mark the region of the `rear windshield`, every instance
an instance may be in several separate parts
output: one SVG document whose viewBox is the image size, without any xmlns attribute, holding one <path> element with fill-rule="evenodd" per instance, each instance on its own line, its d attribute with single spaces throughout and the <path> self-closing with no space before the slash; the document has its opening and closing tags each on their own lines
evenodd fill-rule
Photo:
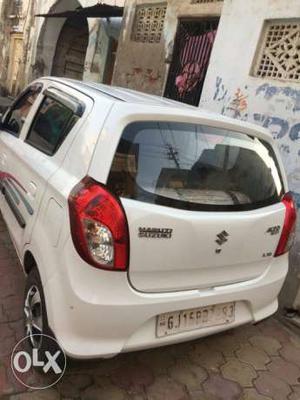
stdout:
<svg viewBox="0 0 300 400">
<path fill-rule="evenodd" d="M 243 210 L 252 209 L 272 204 L 279 202 L 283 192 L 282 181 L 274 152 L 271 146 L 266 142 L 255 137 L 224 129 L 188 123 L 160 122 L 136 122 L 127 126 L 123 133 L 113 161 L 108 181 L 108 188 L 118 196 L 169 207 L 192 210 Z"/>
</svg>

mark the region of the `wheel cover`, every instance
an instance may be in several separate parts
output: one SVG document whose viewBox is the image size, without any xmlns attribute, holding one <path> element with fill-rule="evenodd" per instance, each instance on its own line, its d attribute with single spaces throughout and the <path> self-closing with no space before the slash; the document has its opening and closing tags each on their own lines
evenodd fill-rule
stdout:
<svg viewBox="0 0 300 400">
<path fill-rule="evenodd" d="M 29 336 L 32 347 L 39 349 L 41 345 L 42 340 L 42 336 L 40 336 L 43 332 L 43 324 L 42 305 L 41 296 L 38 287 L 34 285 L 32 285 L 27 292 L 25 299 L 24 309 L 25 319 L 25 325 L 26 335 Z"/>
</svg>

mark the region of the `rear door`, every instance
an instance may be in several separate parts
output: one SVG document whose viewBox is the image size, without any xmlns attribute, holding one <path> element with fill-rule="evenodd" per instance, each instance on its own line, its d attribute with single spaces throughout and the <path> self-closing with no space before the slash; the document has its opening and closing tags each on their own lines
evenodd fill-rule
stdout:
<svg viewBox="0 0 300 400">
<path fill-rule="evenodd" d="M 207 288 L 249 280 L 262 275 L 270 265 L 280 237 L 284 219 L 285 209 L 280 200 L 284 191 L 282 178 L 272 146 L 268 141 L 231 130 L 190 123 L 144 121 L 132 123 L 124 130 L 114 158 L 107 184 L 111 191 L 121 197 L 128 219 L 130 235 L 130 257 L 129 280 L 137 290 L 149 292 Z"/>
<path fill-rule="evenodd" d="M 26 119 L 20 139 L 4 131 L 0 136 L 2 155 L 5 154 L 6 164 L 6 175 L 4 192 L 5 196 L 4 208 L 3 212 L 17 250 L 20 254 L 25 244 L 29 242 L 36 217 L 49 179 L 57 171 L 64 159 L 77 131 L 92 107 L 93 101 L 87 97 L 70 88 L 66 88 L 62 85 L 49 83 L 43 87 L 37 108 Z"/>
<path fill-rule="evenodd" d="M 12 169 L 13 165 L 14 149 L 18 147 L 22 141 L 22 133 L 28 129 L 28 124 L 31 117 L 37 109 L 41 99 L 40 94 L 43 88 L 43 83 L 35 83 L 27 88 L 16 100 L 11 107 L 7 111 L 3 118 L 0 134 L 0 185 L 1 189 L 0 202 L 1 212 L 11 234 L 13 241 L 17 238 L 19 230 L 24 229 L 25 221 L 23 216 L 20 211 L 21 199 L 25 199 L 24 195 L 25 191 L 20 181 L 18 181 Z"/>
</svg>

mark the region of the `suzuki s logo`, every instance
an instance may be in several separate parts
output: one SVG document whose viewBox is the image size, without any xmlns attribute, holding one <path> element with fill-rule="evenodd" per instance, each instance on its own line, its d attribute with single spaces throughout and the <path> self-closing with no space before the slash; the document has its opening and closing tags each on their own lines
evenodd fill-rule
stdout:
<svg viewBox="0 0 300 400">
<path fill-rule="evenodd" d="M 229 240 L 227 238 L 229 235 L 225 230 L 221 232 L 222 233 L 217 234 L 217 240 L 215 242 L 220 246 L 224 244 Z"/>
<path fill-rule="evenodd" d="M 228 240 L 229 235 L 225 230 L 215 236 L 217 236 L 217 239 L 214 241 L 220 246 L 221 246 L 225 244 Z M 218 248 L 215 250 L 216 254 L 220 254 L 222 250 L 221 248 Z"/>
</svg>

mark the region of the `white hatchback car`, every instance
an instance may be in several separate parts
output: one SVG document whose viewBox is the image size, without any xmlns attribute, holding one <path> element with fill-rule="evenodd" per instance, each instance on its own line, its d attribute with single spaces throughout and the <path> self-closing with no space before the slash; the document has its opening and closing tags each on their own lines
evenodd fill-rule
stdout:
<svg viewBox="0 0 300 400">
<path fill-rule="evenodd" d="M 2 213 L 27 277 L 24 305 L 26 333 L 30 336 L 32 346 L 41 348 L 43 341 L 34 335 L 39 333 L 54 334 L 60 345 L 69 356 L 77 358 L 111 357 L 121 352 L 160 346 L 205 336 L 243 324 L 260 321 L 274 313 L 278 306 L 277 297 L 288 271 L 288 252 L 294 236 L 296 213 L 294 202 L 288 191 L 284 169 L 271 135 L 262 128 L 160 98 L 124 89 L 57 78 L 42 78 L 31 85 L 22 93 L 2 118 L 0 138 L 1 189 L 0 204 Z"/>
</svg>

